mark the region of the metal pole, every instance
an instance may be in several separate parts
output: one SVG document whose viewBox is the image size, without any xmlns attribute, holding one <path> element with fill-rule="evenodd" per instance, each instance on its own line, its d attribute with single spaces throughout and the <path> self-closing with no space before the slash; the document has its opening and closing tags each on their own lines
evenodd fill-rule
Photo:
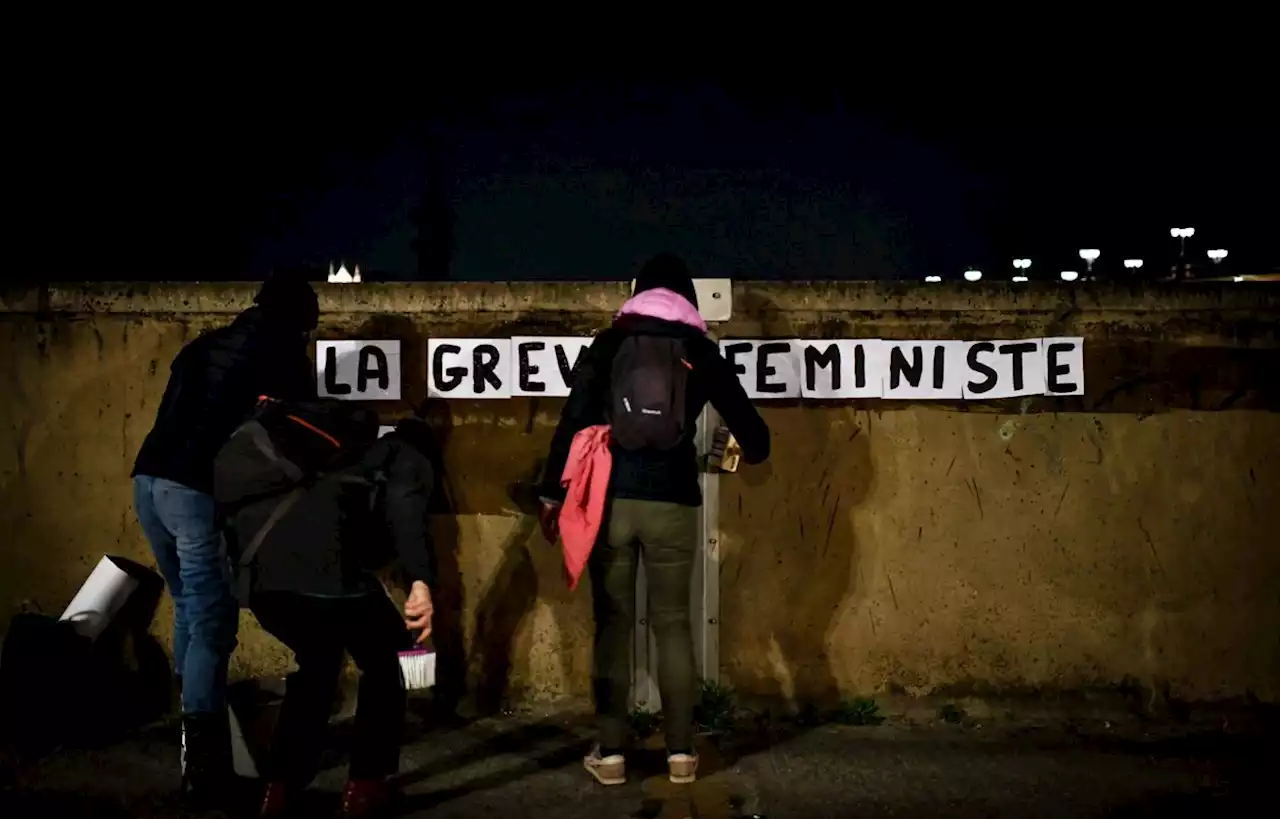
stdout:
<svg viewBox="0 0 1280 819">
<path fill-rule="evenodd" d="M 703 498 L 699 522 L 699 553 L 696 558 L 692 589 L 691 613 L 696 667 L 701 678 L 709 682 L 719 682 L 720 540 L 719 521 L 720 499 L 720 473 L 704 470 L 700 476 Z M 720 424 L 720 416 L 709 404 L 700 417 L 697 444 L 700 460 L 711 450 L 715 433 Z"/>
<path fill-rule="evenodd" d="M 718 682 L 719 678 L 720 534 L 719 529 L 719 473 L 704 471 L 699 476 L 704 501 L 699 514 L 699 549 L 695 558 L 691 588 L 690 614 L 696 670 L 703 681 Z M 649 625 L 647 613 L 647 585 L 642 562 L 637 575 L 635 634 L 633 652 L 633 704 L 636 709 L 653 713 L 661 709 L 661 701 L 657 683 L 657 656 L 655 635 Z M 699 417 L 695 440 L 700 467 L 710 449 L 720 418 L 709 404 Z"/>
</svg>

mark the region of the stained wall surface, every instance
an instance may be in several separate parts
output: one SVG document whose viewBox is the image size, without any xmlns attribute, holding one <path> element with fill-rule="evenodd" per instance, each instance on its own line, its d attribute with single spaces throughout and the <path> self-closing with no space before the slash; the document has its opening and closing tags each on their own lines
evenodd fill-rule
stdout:
<svg viewBox="0 0 1280 819">
<path fill-rule="evenodd" d="M 1165 290 L 750 284 L 734 289 L 734 319 L 713 331 L 721 337 L 1000 339 L 1066 334 L 1086 337 L 1086 395 L 991 402 L 760 402 L 774 433 L 774 456 L 767 465 L 720 478 L 721 678 L 744 693 L 813 701 L 899 688 L 918 695 L 950 690 L 1055 690 L 1137 683 L 1191 699 L 1280 698 L 1280 401 L 1277 396 L 1280 294 L 1263 284 Z M 0 358 L 5 362 L 0 417 L 0 628 L 21 609 L 58 612 L 104 552 L 151 562 L 133 514 L 128 472 L 163 391 L 169 363 L 183 344 L 249 304 L 252 285 L 133 285 L 56 286 L 0 296 Z M 552 398 L 432 404 L 429 413 L 443 446 L 446 486 L 434 519 L 442 567 L 440 638 L 476 694 L 489 703 L 588 697 L 591 623 L 588 584 L 570 594 L 563 583 L 558 552 L 538 534 L 530 493 L 562 403 Z M 605 324 L 626 295 L 625 284 L 366 285 L 322 286 L 322 338 L 401 338 L 405 400 L 377 407 L 391 419 L 425 398 L 426 338 L 435 336 L 584 335 Z M 233 671 L 236 675 L 282 674 L 288 654 L 245 615 Z M 168 601 L 155 630 L 167 642 Z"/>
</svg>

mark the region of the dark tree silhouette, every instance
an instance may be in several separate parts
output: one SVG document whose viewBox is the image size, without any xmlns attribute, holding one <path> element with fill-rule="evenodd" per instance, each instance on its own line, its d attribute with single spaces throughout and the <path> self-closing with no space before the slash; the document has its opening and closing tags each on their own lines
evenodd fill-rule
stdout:
<svg viewBox="0 0 1280 819">
<path fill-rule="evenodd" d="M 435 167 L 428 171 L 422 187 L 421 200 L 411 208 L 410 216 L 416 232 L 411 244 L 417 259 L 417 278 L 421 280 L 446 280 L 450 278 L 450 271 L 454 250 L 454 227 L 455 217 L 451 191 L 443 174 Z"/>
</svg>

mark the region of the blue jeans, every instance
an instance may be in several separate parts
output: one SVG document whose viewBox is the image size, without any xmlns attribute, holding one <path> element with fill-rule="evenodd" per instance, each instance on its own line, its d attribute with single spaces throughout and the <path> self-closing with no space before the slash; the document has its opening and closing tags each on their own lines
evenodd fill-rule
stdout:
<svg viewBox="0 0 1280 819">
<path fill-rule="evenodd" d="M 182 709 L 184 714 L 216 713 L 224 710 L 229 658 L 236 645 L 238 606 L 232 594 L 230 568 L 216 518 L 214 497 L 170 480 L 138 475 L 133 480 L 135 511 L 174 601 L 174 668 L 182 683 Z"/>
</svg>

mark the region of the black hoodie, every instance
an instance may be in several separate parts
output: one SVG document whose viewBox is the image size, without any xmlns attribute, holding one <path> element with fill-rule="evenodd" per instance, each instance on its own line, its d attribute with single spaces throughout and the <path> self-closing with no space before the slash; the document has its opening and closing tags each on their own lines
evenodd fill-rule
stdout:
<svg viewBox="0 0 1280 819">
<path fill-rule="evenodd" d="M 214 457 L 236 428 L 252 413 L 259 397 L 264 394 L 289 402 L 315 397 L 315 372 L 308 354 L 307 327 L 276 315 L 266 304 L 249 308 L 228 325 L 199 336 L 180 351 L 170 367 L 170 376 L 152 428 L 138 452 L 132 474 L 168 479 L 203 492 L 212 493 Z"/>
<path fill-rule="evenodd" d="M 610 448 L 613 460 L 609 493 L 611 497 L 672 502 L 697 507 L 702 501 L 698 480 L 698 463 L 692 434 L 705 403 L 711 402 L 742 447 L 743 458 L 749 465 L 766 460 L 770 450 L 770 431 L 751 403 L 731 366 L 721 355 L 716 343 L 694 328 L 681 323 L 634 315 L 620 316 L 610 328 L 598 334 L 575 368 L 572 387 L 553 438 L 540 493 L 544 500 L 561 502 L 566 494 L 560 482 L 574 434 L 588 426 L 607 423 L 612 362 L 623 339 L 632 335 L 653 335 L 683 339 L 691 371 L 686 398 L 686 437 L 671 451 L 627 451 L 615 445 Z M 676 292 L 697 306 L 692 280 L 679 258 L 665 254 L 650 261 L 637 278 L 635 293 L 662 287 Z"/>
</svg>

